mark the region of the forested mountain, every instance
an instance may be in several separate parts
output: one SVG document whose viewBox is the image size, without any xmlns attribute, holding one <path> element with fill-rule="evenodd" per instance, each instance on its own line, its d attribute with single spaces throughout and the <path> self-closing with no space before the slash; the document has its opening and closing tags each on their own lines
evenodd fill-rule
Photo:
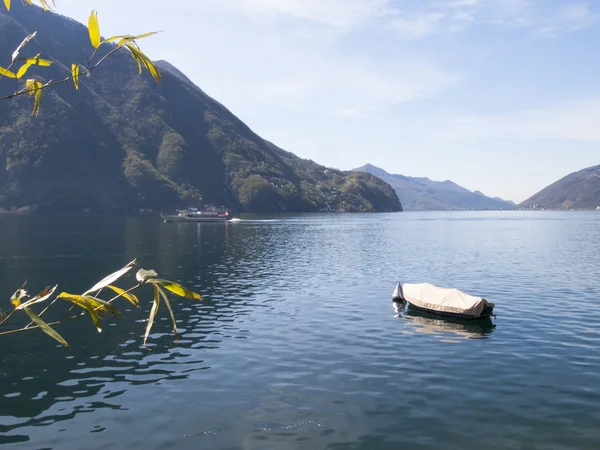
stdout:
<svg viewBox="0 0 600 450">
<path fill-rule="evenodd" d="M 595 209 L 600 206 L 600 165 L 596 165 L 570 174 L 550 185 L 523 202 L 520 206 L 524 208 L 553 209 Z"/>
<path fill-rule="evenodd" d="M 491 198 L 478 191 L 470 191 L 448 180 L 441 182 L 433 181 L 428 178 L 420 178 L 388 173 L 384 170 L 367 163 L 366 165 L 356 169 L 358 171 L 370 173 L 389 183 L 395 190 L 405 210 L 500 210 L 515 209 L 514 203 L 498 198 Z"/>
<path fill-rule="evenodd" d="M 262 139 L 227 109 L 196 86 L 183 74 L 167 62 L 156 62 L 164 78 L 158 85 L 147 73 L 139 77 L 136 64 L 124 49 L 109 58 L 89 76 L 81 79 L 79 92 L 69 83 L 45 90 L 39 115 L 32 118 L 32 99 L 22 97 L 0 103 L 0 210 L 34 205 L 42 209 L 71 210 L 128 210 L 140 208 L 172 209 L 186 205 L 215 204 L 243 211 L 401 211 L 400 203 L 392 187 L 371 175 L 328 169 L 311 161 L 303 160 Z M 69 74 L 72 63 L 85 64 L 92 51 L 86 27 L 70 19 L 13 1 L 12 10 L 0 12 L 0 64 L 6 67 L 12 53 L 26 35 L 37 29 L 37 38 L 25 46 L 24 54 L 32 56 L 39 52 L 55 63 L 50 67 L 32 67 L 28 73 L 44 81 L 61 79 Z M 0 93 L 7 94 L 13 92 L 15 80 L 5 78 L 0 81 Z"/>
</svg>

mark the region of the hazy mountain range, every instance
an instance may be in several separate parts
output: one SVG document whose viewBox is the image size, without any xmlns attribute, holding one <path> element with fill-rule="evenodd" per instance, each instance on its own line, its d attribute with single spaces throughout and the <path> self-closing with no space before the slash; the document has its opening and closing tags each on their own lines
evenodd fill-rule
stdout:
<svg viewBox="0 0 600 450">
<path fill-rule="evenodd" d="M 470 191 L 449 180 L 443 181 L 433 181 L 428 178 L 411 177 L 398 174 L 391 174 L 382 169 L 369 164 L 353 170 L 372 174 L 389 183 L 396 192 L 405 211 L 413 210 L 417 211 L 432 210 L 502 210 L 515 209 L 515 203 L 498 198 L 491 198 L 478 191 Z"/>
<path fill-rule="evenodd" d="M 44 91 L 39 117 L 31 117 L 32 99 L 22 97 L 0 103 L 0 210 L 28 206 L 58 210 L 129 210 L 139 208 L 173 209 L 182 206 L 210 203 L 242 211 L 266 212 L 289 211 L 400 211 L 401 205 L 395 192 L 389 185 L 372 175 L 329 169 L 284 151 L 256 134 L 225 107 L 207 95 L 176 68 L 164 61 L 156 62 L 164 78 L 159 85 L 146 73 L 139 77 L 136 64 L 125 49 L 112 56 L 88 77 L 81 78 L 79 92 L 69 82 Z M 50 67 L 31 67 L 26 77 L 58 80 L 71 73 L 71 63 L 85 63 L 93 51 L 86 27 L 68 18 L 13 1 L 11 11 L 0 8 L 0 55 L 8 58 L 26 35 L 38 29 L 37 38 L 26 45 L 23 55 L 32 56 L 39 52 L 55 63 Z M 0 85 L 6 93 L 12 92 L 14 80 L 4 78 Z"/>
<path fill-rule="evenodd" d="M 600 206 L 600 164 L 572 173 L 553 183 L 520 204 L 519 206 L 523 208 L 550 209 L 595 209 Z"/>
</svg>

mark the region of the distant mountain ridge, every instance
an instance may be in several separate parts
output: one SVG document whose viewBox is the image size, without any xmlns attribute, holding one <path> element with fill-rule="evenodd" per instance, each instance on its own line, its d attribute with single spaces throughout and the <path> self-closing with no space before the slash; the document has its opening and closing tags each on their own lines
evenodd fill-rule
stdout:
<svg viewBox="0 0 600 450">
<path fill-rule="evenodd" d="M 439 182 L 422 177 L 410 177 L 398 174 L 390 174 L 385 170 L 369 164 L 353 170 L 370 173 L 389 183 L 396 192 L 402 204 L 405 211 L 446 210 L 504 210 L 515 209 L 515 203 L 498 198 L 491 198 L 478 191 L 472 192 L 449 180 Z"/>
<path fill-rule="evenodd" d="M 165 61 L 155 62 L 164 77 L 159 85 L 146 73 L 139 77 L 137 65 L 126 51 L 118 51 L 89 76 L 81 78 L 78 92 L 71 83 L 44 90 L 39 116 L 31 117 L 32 99 L 20 97 L 0 104 L 0 211 L 30 206 L 43 210 L 95 211 L 149 209 L 173 210 L 182 207 L 206 204 L 223 205 L 233 210 L 253 212 L 382 211 L 401 211 L 401 205 L 393 189 L 375 176 L 330 169 L 282 150 L 259 136 L 223 105 L 205 93 L 180 71 Z M 25 36 L 37 29 L 37 37 L 27 44 L 22 54 L 30 56 L 38 53 L 54 62 L 50 67 L 31 67 L 26 75 L 46 81 L 62 79 L 71 72 L 71 63 L 85 63 L 93 51 L 86 26 L 65 17 L 14 1 L 10 12 L 0 7 L 0 54 L 9 57 Z M 10 93 L 13 86 L 5 77 L 1 86 Z M 101 46 L 98 59 L 113 47 Z"/>
<path fill-rule="evenodd" d="M 570 174 L 553 183 L 520 204 L 520 208 L 547 209 L 597 209 L 600 205 L 600 165 L 596 165 Z"/>
</svg>

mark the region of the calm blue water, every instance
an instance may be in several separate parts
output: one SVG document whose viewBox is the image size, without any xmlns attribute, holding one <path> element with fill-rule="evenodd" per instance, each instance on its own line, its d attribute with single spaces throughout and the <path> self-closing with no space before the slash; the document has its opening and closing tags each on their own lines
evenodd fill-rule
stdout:
<svg viewBox="0 0 600 450">
<path fill-rule="evenodd" d="M 466 449 L 599 449 L 600 445 L 600 213 L 515 212 L 489 213 L 458 212 L 260 217 L 228 225 L 164 224 L 154 217 L 38 216 L 0 216 L 0 299 L 0 308 L 8 309 L 8 298 L 27 278 L 30 291 L 57 282 L 64 291 L 80 292 L 136 256 L 141 265 L 196 289 L 205 297 L 205 302 L 173 301 L 181 338 L 174 343 L 166 310 L 161 311 L 150 338 L 152 352 L 142 348 L 142 338 L 151 302 L 151 291 L 142 291 L 143 310 L 131 310 L 122 302 L 125 318 L 107 321 L 103 336 L 98 336 L 88 318 L 59 327 L 74 349 L 71 355 L 39 331 L 0 338 L 0 442 L 12 448 L 95 449 L 125 448 L 132 449 L 370 449 L 423 448 Z M 432 283 L 458 287 L 495 302 L 497 318 L 489 322 L 465 324 L 445 322 L 394 309 L 390 297 L 397 281 Z"/>
</svg>

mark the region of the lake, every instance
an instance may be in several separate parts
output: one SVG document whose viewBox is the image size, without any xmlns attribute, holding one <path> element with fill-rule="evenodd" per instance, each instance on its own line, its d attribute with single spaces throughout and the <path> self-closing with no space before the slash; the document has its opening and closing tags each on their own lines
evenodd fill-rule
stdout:
<svg viewBox="0 0 600 450">
<path fill-rule="evenodd" d="M 201 449 L 392 449 L 401 448 L 488 449 L 561 449 L 600 448 L 600 214 L 596 212 L 443 212 L 375 214 L 247 216 L 241 222 L 226 224 L 162 223 L 157 216 L 0 216 L 0 308 L 9 310 L 8 298 L 26 279 L 31 292 L 59 282 L 59 290 L 80 294 L 101 278 L 137 257 L 141 267 L 155 269 L 161 277 L 176 280 L 202 294 L 204 301 L 172 300 L 181 338 L 175 343 L 167 310 L 160 309 L 146 349 L 141 345 L 152 298 L 152 290 L 140 290 L 141 310 L 117 303 L 126 316 L 105 321 L 103 335 L 98 335 L 88 317 L 57 327 L 74 349 L 71 354 L 38 330 L 0 338 L 0 443 L 16 449 Z M 423 282 L 460 288 L 496 303 L 496 318 L 467 324 L 442 321 L 394 308 L 390 297 L 397 282 Z"/>
</svg>

